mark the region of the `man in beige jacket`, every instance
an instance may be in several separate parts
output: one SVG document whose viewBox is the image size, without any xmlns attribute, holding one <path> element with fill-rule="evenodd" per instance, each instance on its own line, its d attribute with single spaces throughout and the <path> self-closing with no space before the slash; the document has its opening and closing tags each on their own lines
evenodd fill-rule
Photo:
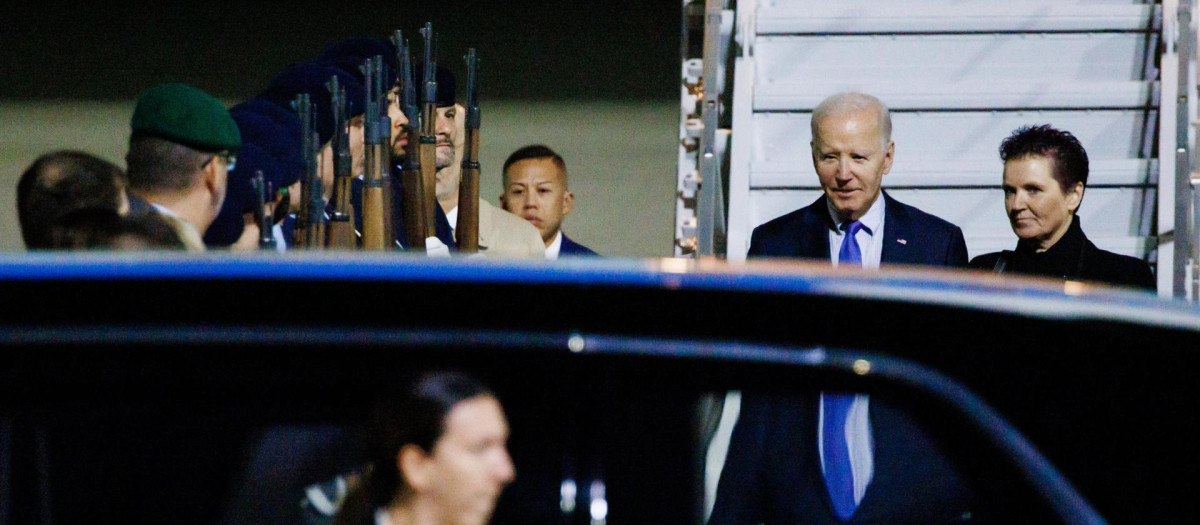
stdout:
<svg viewBox="0 0 1200 525">
<path fill-rule="evenodd" d="M 438 71 L 437 117 L 435 125 L 437 136 L 437 155 L 436 194 L 439 205 L 444 211 L 452 229 L 456 229 L 462 156 L 464 148 L 465 130 L 465 108 L 455 102 L 455 80 L 449 71 L 439 66 Z M 479 252 L 490 257 L 508 257 L 544 259 L 545 246 L 537 229 L 525 220 L 480 198 L 479 211 Z"/>
</svg>

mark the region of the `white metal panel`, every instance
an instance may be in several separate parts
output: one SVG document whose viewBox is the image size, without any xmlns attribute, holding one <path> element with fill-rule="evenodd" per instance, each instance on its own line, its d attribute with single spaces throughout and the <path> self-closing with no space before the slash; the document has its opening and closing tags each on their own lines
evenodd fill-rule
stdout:
<svg viewBox="0 0 1200 525">
<path fill-rule="evenodd" d="M 1143 131 L 1146 126 L 1144 112 L 1131 110 L 1098 110 L 1090 111 L 944 112 L 893 112 L 893 140 L 896 144 L 896 168 L 911 160 L 974 161 L 981 159 L 997 160 L 1000 142 L 1020 126 L 1046 124 L 1069 131 L 1077 136 L 1093 161 L 1137 158 L 1141 156 Z M 754 116 L 754 163 L 797 163 L 802 166 L 811 166 L 811 113 L 759 113 Z"/>
<path fill-rule="evenodd" d="M 1177 42 L 1179 28 L 1176 13 L 1179 0 L 1163 0 L 1163 38 L 1164 49 L 1160 59 L 1160 74 L 1162 90 L 1160 114 L 1167 117 L 1160 120 L 1158 138 L 1158 156 L 1162 172 L 1170 175 L 1160 178 L 1157 192 L 1158 202 L 1157 233 L 1159 241 L 1157 274 L 1159 295 L 1163 297 L 1173 296 L 1174 260 L 1174 247 L 1173 234 L 1174 228 L 1175 170 L 1176 124 L 1174 116 L 1177 110 L 1179 70 L 1179 60 Z"/>
<path fill-rule="evenodd" d="M 1012 77 L 994 80 L 974 80 L 900 79 L 882 76 L 874 79 L 844 80 L 835 72 L 821 72 L 814 81 L 762 84 L 756 91 L 754 106 L 756 111 L 782 111 L 811 110 L 825 98 L 838 92 L 853 91 L 869 93 L 883 99 L 892 109 L 945 110 L 1067 108 L 1143 108 L 1157 103 L 1157 83 L 1152 81 L 1109 81 L 1063 82 L 1052 80 L 1026 80 L 1033 77 Z M 822 79 L 839 79 L 830 82 Z"/>
<path fill-rule="evenodd" d="M 759 61 L 756 79 L 760 88 L 774 84 L 797 84 L 833 79 L 843 82 L 869 82 L 879 80 L 919 79 L 936 83 L 973 81 L 1034 80 L 1046 83 L 1096 81 L 1141 80 L 1144 72 L 1146 36 L 1135 33 L 1066 34 L 1009 34 L 822 36 L 800 37 L 759 37 L 754 50 Z"/>
<path fill-rule="evenodd" d="M 888 191 L 890 195 L 900 201 L 942 218 L 962 228 L 972 256 L 986 252 L 973 247 L 974 239 L 1011 239 L 1014 246 L 1016 241 L 1006 216 L 1003 203 L 1003 191 L 996 189 L 962 189 L 929 191 L 925 190 L 900 189 Z M 1087 190 L 1079 215 L 1085 232 L 1095 232 L 1096 238 L 1115 239 L 1134 239 L 1142 237 L 1140 226 L 1143 221 L 1146 191 L 1152 193 L 1154 189 L 1138 190 L 1103 188 L 1092 188 Z M 751 192 L 752 206 L 752 223 L 759 224 L 810 204 L 821 194 L 820 190 L 757 190 Z M 1141 257 L 1143 253 L 1129 254 Z"/>
<path fill-rule="evenodd" d="M 759 10 L 758 34 L 835 33 L 959 32 L 1043 31 L 1144 30 L 1151 26 L 1157 6 L 1113 2 L 1109 5 L 1075 4 L 1065 1 L 1032 1 L 1026 0 L 999 2 L 988 0 L 955 3 L 942 0 L 906 0 L 902 2 L 881 2 L 877 0 L 844 0 L 836 2 L 825 0 L 768 1 Z"/>
<path fill-rule="evenodd" d="M 749 246 L 750 234 L 756 223 L 749 222 L 751 202 L 749 195 L 751 185 L 751 164 L 754 160 L 753 155 L 755 137 L 754 132 L 751 94 L 750 90 L 734 90 L 733 99 L 732 128 L 745 131 L 732 134 L 729 168 L 729 206 L 726 254 L 727 260 L 742 261 Z M 755 60 L 749 57 L 735 59 L 735 86 L 754 80 Z"/>
<path fill-rule="evenodd" d="M 918 187 L 922 186 L 939 187 L 975 186 L 997 187 L 1001 184 L 1003 165 L 998 158 L 951 161 L 943 161 L 926 158 L 896 162 L 884 180 L 891 187 Z M 1089 187 L 1099 185 L 1149 185 L 1157 178 L 1157 161 L 1141 159 L 1103 159 L 1090 162 Z M 785 188 L 812 189 L 820 186 L 811 164 L 797 162 L 784 162 L 759 163 L 750 165 L 750 185 L 752 189 Z"/>
</svg>

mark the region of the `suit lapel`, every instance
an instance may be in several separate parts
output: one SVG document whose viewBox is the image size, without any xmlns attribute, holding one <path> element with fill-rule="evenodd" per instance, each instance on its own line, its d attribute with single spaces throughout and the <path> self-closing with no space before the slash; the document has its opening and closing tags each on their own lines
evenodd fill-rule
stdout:
<svg viewBox="0 0 1200 525">
<path fill-rule="evenodd" d="M 886 192 L 882 192 L 885 204 L 884 240 L 881 253 L 881 263 L 888 264 L 911 264 L 919 262 L 916 256 L 920 247 L 915 245 L 917 240 L 912 234 L 911 219 L 905 206 L 889 196 Z"/>
<path fill-rule="evenodd" d="M 816 202 L 805 209 L 809 211 L 802 215 L 803 225 L 798 229 L 800 236 L 795 255 L 802 258 L 819 259 L 830 261 L 829 230 L 832 220 L 829 216 L 826 198 L 823 194 Z"/>
</svg>

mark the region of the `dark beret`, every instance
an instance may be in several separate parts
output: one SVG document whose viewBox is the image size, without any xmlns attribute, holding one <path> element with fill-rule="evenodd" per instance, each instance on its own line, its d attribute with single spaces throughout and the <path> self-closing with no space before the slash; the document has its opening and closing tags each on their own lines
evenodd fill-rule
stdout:
<svg viewBox="0 0 1200 525">
<path fill-rule="evenodd" d="M 256 171 L 261 170 L 266 180 L 279 180 L 278 166 L 273 157 L 252 143 L 246 143 L 238 154 L 238 159 L 234 170 L 229 172 L 225 199 L 217 216 L 204 234 L 203 238 L 206 245 L 223 247 L 233 244 L 242 235 L 244 228 L 244 214 L 254 211 L 257 204 L 257 194 L 251 181 Z"/>
<path fill-rule="evenodd" d="M 252 143 L 273 156 L 279 166 L 280 177 L 277 188 L 290 186 L 300 179 L 306 169 L 304 161 L 300 158 L 301 138 L 301 123 L 293 112 L 269 101 L 254 98 L 233 107 L 230 111 L 247 143 Z"/>
<path fill-rule="evenodd" d="M 331 140 L 334 128 L 332 107 L 327 84 L 332 77 L 336 76 L 340 85 L 344 88 L 347 95 L 348 118 L 365 113 L 365 89 L 349 74 L 337 68 L 323 66 L 313 63 L 304 63 L 290 67 L 274 79 L 268 87 L 259 97 L 270 102 L 289 108 L 299 93 L 308 93 L 312 102 L 316 121 L 316 130 L 322 145 Z"/>
<path fill-rule="evenodd" d="M 365 86 L 365 75 L 361 68 L 366 59 L 378 56 L 384 60 L 384 83 L 386 92 L 396 81 L 396 72 L 398 68 L 396 61 L 396 50 L 393 44 L 389 41 L 365 37 L 356 37 L 339 41 L 324 49 L 315 62 L 321 65 L 336 67 L 348 73 Z"/>
<path fill-rule="evenodd" d="M 242 143 L 238 130 L 225 107 L 220 101 L 200 89 L 181 83 L 159 84 L 144 91 L 139 95 L 131 122 L 132 133 L 158 136 L 203 151 L 213 152 L 226 150 L 236 152 Z"/>
<path fill-rule="evenodd" d="M 272 157 L 277 167 L 270 174 L 264 170 L 264 175 L 268 175 L 268 192 L 272 194 L 281 187 L 289 186 L 299 179 L 299 172 L 293 178 L 291 173 L 286 173 L 286 170 L 304 171 L 300 156 L 298 132 L 289 140 L 283 129 L 261 114 L 248 111 L 233 111 L 232 115 L 243 135 L 246 145 L 253 144 L 260 151 Z M 243 167 L 240 156 L 236 168 Z M 283 161 L 279 159 L 294 159 Z"/>
<path fill-rule="evenodd" d="M 436 97 L 436 107 L 443 107 L 453 106 L 456 101 L 456 91 L 457 87 L 455 75 L 447 68 L 438 63 L 435 76 L 438 86 Z M 424 81 L 424 66 L 422 62 L 415 65 L 414 76 L 418 97 L 423 97 Z"/>
</svg>

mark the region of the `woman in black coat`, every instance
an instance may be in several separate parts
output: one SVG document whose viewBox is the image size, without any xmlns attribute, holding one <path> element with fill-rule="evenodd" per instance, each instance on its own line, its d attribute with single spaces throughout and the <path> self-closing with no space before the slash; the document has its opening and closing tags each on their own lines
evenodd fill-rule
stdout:
<svg viewBox="0 0 1200 525">
<path fill-rule="evenodd" d="M 1019 239 L 1016 249 L 982 255 L 969 261 L 972 268 L 991 270 L 999 274 L 1028 274 L 1070 280 L 1095 281 L 1114 285 L 1154 290 L 1157 282 L 1147 263 L 1139 259 L 1101 250 L 1087 238 L 1076 215 L 1085 191 L 1088 173 L 1088 159 L 1084 148 L 1071 133 L 1044 125 L 1020 128 L 1002 142 L 999 153 L 1004 164 L 1003 184 L 1006 210 L 1013 230 Z"/>
</svg>

